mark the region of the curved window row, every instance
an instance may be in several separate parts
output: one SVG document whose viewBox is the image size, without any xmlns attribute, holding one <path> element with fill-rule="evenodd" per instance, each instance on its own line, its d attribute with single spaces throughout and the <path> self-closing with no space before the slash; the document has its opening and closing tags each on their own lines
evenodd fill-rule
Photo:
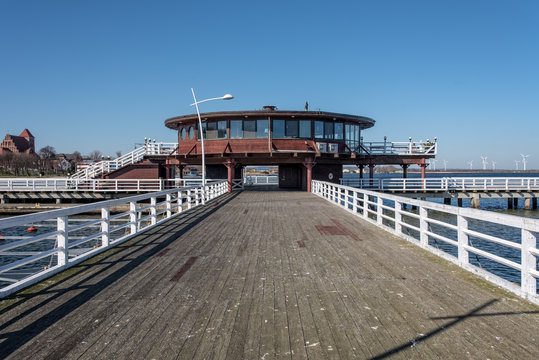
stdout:
<svg viewBox="0 0 539 360">
<path fill-rule="evenodd" d="M 296 119 L 272 119 L 272 138 L 277 139 L 314 139 L 344 141 L 353 153 L 359 151 L 360 137 L 360 125 L 333 121 L 329 121 Z M 202 123 L 202 128 L 205 140 L 227 139 L 227 130 L 229 131 L 229 139 L 245 139 L 268 138 L 270 132 L 268 119 L 239 119 L 237 120 L 229 120 L 229 128 L 227 129 L 227 120 L 213 121 Z M 195 125 L 182 127 L 180 131 L 180 141 L 194 140 L 194 135 Z M 200 140 L 200 131 L 197 131 L 197 140 Z"/>
</svg>

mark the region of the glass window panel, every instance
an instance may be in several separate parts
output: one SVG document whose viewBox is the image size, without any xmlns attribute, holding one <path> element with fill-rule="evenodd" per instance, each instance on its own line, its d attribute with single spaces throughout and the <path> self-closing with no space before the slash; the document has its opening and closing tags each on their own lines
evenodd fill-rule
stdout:
<svg viewBox="0 0 539 360">
<path fill-rule="evenodd" d="M 298 121 L 296 120 L 286 120 L 286 137 L 297 138 L 298 136 Z"/>
<path fill-rule="evenodd" d="M 318 139 L 324 138 L 324 122 L 322 121 L 315 121 L 314 124 L 314 132 L 315 138 L 320 138 Z"/>
<path fill-rule="evenodd" d="M 359 143 L 360 141 L 360 127 L 357 125 L 355 125 L 354 128 L 354 140 Z"/>
<path fill-rule="evenodd" d="M 325 121 L 327 122 L 324 122 L 324 139 L 333 139 L 333 135 L 334 130 L 333 127 L 334 123 L 329 121 Z"/>
<path fill-rule="evenodd" d="M 241 138 L 243 137 L 242 120 L 231 120 L 230 123 L 230 138 Z"/>
<path fill-rule="evenodd" d="M 206 125 L 206 134 L 205 139 L 211 140 L 216 139 L 217 139 L 217 122 L 209 122 L 205 124 L 202 125 Z"/>
<path fill-rule="evenodd" d="M 194 128 L 195 127 L 191 126 L 190 125 L 188 133 L 189 137 L 189 140 L 193 140 L 194 138 Z"/>
<path fill-rule="evenodd" d="M 207 139 L 207 123 L 202 123 L 202 127 L 204 135 L 204 139 Z M 200 140 L 200 131 L 197 131 L 197 140 Z M 196 126 L 197 130 L 199 129 L 198 123 Z"/>
<path fill-rule="evenodd" d="M 299 137 L 302 138 L 311 138 L 311 120 L 300 120 L 299 123 Z"/>
<path fill-rule="evenodd" d="M 257 137 L 260 138 L 265 138 L 269 136 L 269 120 L 265 119 L 266 120 L 262 119 L 256 121 L 257 123 Z"/>
<path fill-rule="evenodd" d="M 272 121 L 273 127 L 273 138 L 284 138 L 285 136 L 285 120 L 274 120 Z"/>
<path fill-rule="evenodd" d="M 334 139 L 337 140 L 343 140 L 343 123 L 337 122 L 335 123 L 334 124 Z"/>
<path fill-rule="evenodd" d="M 246 138 L 252 138 L 256 137 L 256 120 L 244 120 L 243 123 L 243 137 Z"/>
<path fill-rule="evenodd" d="M 184 126 L 181 130 L 181 141 L 184 141 L 186 139 L 187 131 L 185 127 Z"/>
<path fill-rule="evenodd" d="M 226 120 L 222 120 L 217 122 L 217 138 L 219 139 L 223 139 L 227 137 L 227 122 Z"/>
</svg>

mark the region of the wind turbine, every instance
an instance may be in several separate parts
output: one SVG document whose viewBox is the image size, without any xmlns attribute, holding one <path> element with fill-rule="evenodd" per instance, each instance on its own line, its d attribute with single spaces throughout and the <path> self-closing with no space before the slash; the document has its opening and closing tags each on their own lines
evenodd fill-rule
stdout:
<svg viewBox="0 0 539 360">
<path fill-rule="evenodd" d="M 520 154 L 522 158 L 523 166 L 523 170 L 526 171 L 527 157 L 531 156 L 530 155 L 526 155 Z"/>
<path fill-rule="evenodd" d="M 447 171 L 447 163 L 448 161 L 447 160 L 443 160 L 444 164 L 444 171 Z"/>
<path fill-rule="evenodd" d="M 496 169 L 495 165 L 496 167 L 496 162 L 492 160 L 492 169 L 495 170 Z"/>
<path fill-rule="evenodd" d="M 468 163 L 470 167 L 470 169 L 473 169 L 473 160 L 470 160 Z"/>
<path fill-rule="evenodd" d="M 487 158 L 489 157 L 480 156 L 480 157 L 482 161 L 483 166 L 483 170 L 486 170 L 487 164 Z"/>
<path fill-rule="evenodd" d="M 517 172 L 519 169 L 518 164 L 521 162 L 519 160 L 515 160 L 516 168 Z"/>
<path fill-rule="evenodd" d="M 436 171 L 436 165 L 437 159 L 429 159 L 432 161 L 430 161 L 433 166 L 433 171 Z"/>
</svg>

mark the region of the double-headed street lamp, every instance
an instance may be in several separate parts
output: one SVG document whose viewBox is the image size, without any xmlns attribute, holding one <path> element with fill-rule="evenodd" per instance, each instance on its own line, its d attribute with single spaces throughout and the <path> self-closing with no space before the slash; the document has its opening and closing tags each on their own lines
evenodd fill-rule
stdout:
<svg viewBox="0 0 539 360">
<path fill-rule="evenodd" d="M 200 103 L 206 102 L 214 100 L 230 100 L 234 98 L 231 94 L 225 94 L 224 96 L 197 101 L 193 88 L 191 88 L 194 100 L 194 103 L 189 105 L 196 107 L 199 123 L 199 132 L 200 136 L 202 151 L 202 204 L 205 204 L 205 197 L 206 175 L 205 159 L 204 140 L 204 135 L 202 127 L 202 123 L 198 105 Z"/>
</svg>

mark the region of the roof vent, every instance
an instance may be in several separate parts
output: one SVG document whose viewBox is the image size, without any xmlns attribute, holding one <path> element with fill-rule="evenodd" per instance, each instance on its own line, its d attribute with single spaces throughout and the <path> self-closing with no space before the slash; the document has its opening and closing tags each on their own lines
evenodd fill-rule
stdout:
<svg viewBox="0 0 539 360">
<path fill-rule="evenodd" d="M 278 108 L 276 106 L 270 105 L 265 105 L 267 106 L 263 106 L 263 109 L 267 111 L 274 111 Z"/>
</svg>

